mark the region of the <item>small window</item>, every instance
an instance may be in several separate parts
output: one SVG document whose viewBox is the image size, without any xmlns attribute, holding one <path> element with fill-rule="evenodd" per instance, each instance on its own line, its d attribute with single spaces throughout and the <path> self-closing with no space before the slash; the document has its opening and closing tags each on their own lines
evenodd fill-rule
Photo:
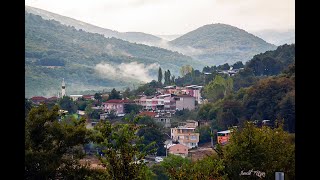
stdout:
<svg viewBox="0 0 320 180">
<path fill-rule="evenodd" d="M 179 151 L 179 149 L 176 150 Z"/>
</svg>

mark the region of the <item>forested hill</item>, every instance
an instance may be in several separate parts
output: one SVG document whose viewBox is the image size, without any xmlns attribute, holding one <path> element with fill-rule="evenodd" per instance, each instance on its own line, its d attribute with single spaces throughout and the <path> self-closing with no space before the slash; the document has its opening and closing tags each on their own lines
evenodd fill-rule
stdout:
<svg viewBox="0 0 320 180">
<path fill-rule="evenodd" d="M 295 62 L 295 44 L 287 45 L 286 43 L 285 45 L 279 46 L 276 50 L 272 51 L 268 51 L 254 56 L 251 60 L 246 63 L 246 67 L 252 69 L 254 74 L 257 76 L 266 75 L 276 75 L 278 74 L 285 69 L 291 64 Z"/>
<path fill-rule="evenodd" d="M 29 13 L 35 14 L 36 15 L 40 15 L 43 19 L 48 20 L 55 20 L 59 22 L 64 25 L 71 26 L 75 27 L 75 29 L 79 30 L 81 29 L 88 32 L 101 34 L 105 36 L 106 37 L 113 37 L 117 38 L 131 42 L 133 42 L 145 44 L 156 44 L 163 40 L 159 37 L 153 35 L 140 32 L 120 32 L 113 30 L 108 29 L 99 27 L 91 24 L 87 23 L 71 18 L 57 14 L 37 8 L 32 7 L 28 6 L 25 6 L 25 10 Z"/>
<path fill-rule="evenodd" d="M 103 35 L 90 33 L 81 30 L 77 30 L 73 27 L 63 25 L 56 21 L 52 20 L 44 20 L 39 16 L 25 12 L 25 55 L 26 59 L 25 74 L 25 79 L 26 97 L 38 95 L 48 96 L 55 95 L 59 91 L 62 78 L 65 78 L 67 85 L 67 92 L 71 93 L 75 91 L 94 89 L 98 90 L 104 88 L 132 86 L 133 83 L 137 83 L 150 81 L 152 77 L 156 77 L 156 72 L 159 65 L 165 69 L 169 69 L 177 72 L 180 67 L 185 64 L 190 64 L 200 68 L 202 64 L 194 60 L 190 57 L 171 51 L 155 47 L 132 43 L 114 38 L 105 38 Z"/>
<path fill-rule="evenodd" d="M 252 58 L 256 54 L 264 52 L 268 50 L 272 50 L 276 49 L 276 46 L 268 43 L 262 39 L 256 36 L 236 27 L 230 25 L 217 23 L 219 24 L 211 24 L 203 26 L 186 34 L 185 34 L 178 38 L 169 42 L 173 46 L 185 48 L 189 48 L 191 50 L 185 55 L 191 55 L 196 58 L 213 65 L 219 65 L 225 63 L 233 64 L 238 61 L 246 62 Z"/>
</svg>

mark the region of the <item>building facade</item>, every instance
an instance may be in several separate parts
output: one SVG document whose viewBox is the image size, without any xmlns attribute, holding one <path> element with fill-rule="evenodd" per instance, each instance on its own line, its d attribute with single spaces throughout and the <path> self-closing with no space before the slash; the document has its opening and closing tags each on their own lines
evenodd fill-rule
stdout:
<svg viewBox="0 0 320 180">
<path fill-rule="evenodd" d="M 112 99 L 106 102 L 102 103 L 102 107 L 104 111 L 110 113 L 112 111 L 114 111 L 116 115 L 124 114 L 124 105 L 130 103 L 128 100 Z"/>
<path fill-rule="evenodd" d="M 176 110 L 181 110 L 185 109 L 194 110 L 195 108 L 195 97 L 194 97 L 190 95 L 178 95 L 174 97 L 176 104 Z"/>
<path fill-rule="evenodd" d="M 181 144 L 185 145 L 186 146 L 190 149 L 198 146 L 199 138 L 199 133 L 196 133 L 195 131 L 198 124 L 197 121 L 192 122 L 190 121 L 191 122 L 186 122 L 186 124 L 182 126 L 174 127 L 176 128 L 171 128 L 171 137 L 173 141 L 177 141 Z"/>
</svg>

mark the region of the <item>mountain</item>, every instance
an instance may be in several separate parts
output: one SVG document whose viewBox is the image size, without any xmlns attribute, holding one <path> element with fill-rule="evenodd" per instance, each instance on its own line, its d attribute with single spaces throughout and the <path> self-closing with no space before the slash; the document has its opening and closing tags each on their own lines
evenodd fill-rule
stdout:
<svg viewBox="0 0 320 180">
<path fill-rule="evenodd" d="M 49 96 L 56 95 L 60 90 L 62 78 L 66 81 L 67 94 L 74 93 L 78 93 L 82 91 L 95 89 L 96 90 L 109 89 L 114 87 L 118 88 L 131 87 L 142 82 L 148 82 L 157 77 L 158 66 L 165 70 L 169 68 L 171 72 L 179 72 L 180 66 L 188 64 L 198 68 L 204 66 L 200 62 L 182 54 L 164 49 L 133 43 L 112 37 L 113 38 L 107 38 L 100 34 L 86 32 L 70 26 L 66 26 L 55 20 L 45 20 L 40 16 L 25 12 L 25 19 L 25 94 L 27 98 L 36 95 Z"/>
<path fill-rule="evenodd" d="M 250 59 L 256 54 L 264 52 L 268 50 L 272 50 L 276 49 L 276 46 L 271 44 L 256 36 L 236 27 L 230 25 L 217 23 L 219 24 L 213 24 L 205 25 L 199 28 L 181 36 L 169 42 L 169 45 L 181 49 L 181 53 L 194 57 L 196 59 L 200 60 L 209 65 L 218 65 L 226 63 L 232 64 L 238 61 L 246 62 Z"/>
<path fill-rule="evenodd" d="M 138 32 L 120 32 L 104 28 L 103 28 L 93 25 L 71 18 L 57 14 L 37 8 L 32 7 L 28 6 L 25 6 L 25 10 L 30 13 L 41 16 L 43 19 L 50 20 L 55 20 L 60 22 L 61 24 L 75 27 L 75 29 L 79 30 L 81 29 L 88 32 L 101 34 L 105 36 L 106 37 L 113 37 L 125 40 L 130 42 L 144 44 L 150 45 L 151 44 L 158 44 L 162 39 L 159 37 L 149 34 Z"/>
<path fill-rule="evenodd" d="M 291 44 L 295 43 L 295 29 L 290 29 L 286 31 L 268 30 L 267 30 L 252 32 L 252 33 L 259 37 L 260 37 L 268 42 L 279 46 L 280 45 L 287 44 Z"/>
</svg>

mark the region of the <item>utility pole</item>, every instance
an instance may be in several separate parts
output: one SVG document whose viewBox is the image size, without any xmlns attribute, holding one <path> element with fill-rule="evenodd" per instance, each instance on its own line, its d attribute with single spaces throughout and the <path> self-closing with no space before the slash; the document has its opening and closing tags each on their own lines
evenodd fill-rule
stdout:
<svg viewBox="0 0 320 180">
<path fill-rule="evenodd" d="M 210 127 L 211 135 L 211 148 L 213 148 L 213 134 L 212 127 Z"/>
</svg>

